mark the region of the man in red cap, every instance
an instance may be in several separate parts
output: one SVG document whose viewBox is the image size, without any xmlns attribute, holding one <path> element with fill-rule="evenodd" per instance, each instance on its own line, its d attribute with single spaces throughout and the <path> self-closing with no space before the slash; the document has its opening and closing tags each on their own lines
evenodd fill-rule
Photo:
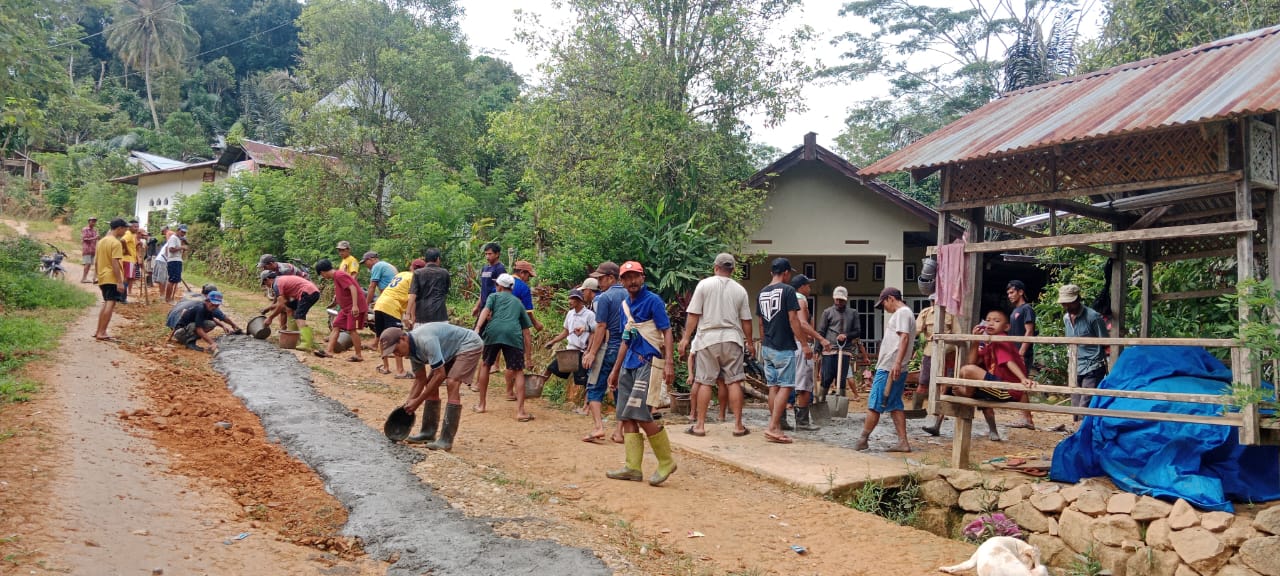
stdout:
<svg viewBox="0 0 1280 576">
<path fill-rule="evenodd" d="M 624 468 L 605 473 L 610 479 L 643 481 L 642 463 L 646 436 L 660 465 L 648 481 L 651 486 L 659 486 L 678 468 L 671 454 L 670 442 L 665 427 L 653 421 L 649 403 L 652 388 L 658 386 L 670 387 L 674 381 L 674 366 L 666 366 L 673 357 L 673 340 L 665 304 L 659 296 L 645 288 L 645 271 L 639 262 L 629 261 L 620 267 L 622 283 L 630 298 L 623 303 L 623 312 L 626 322 L 619 351 L 621 361 L 615 365 L 609 377 L 609 387 L 618 391 L 617 417 L 621 424 L 624 437 L 626 460 Z"/>
</svg>

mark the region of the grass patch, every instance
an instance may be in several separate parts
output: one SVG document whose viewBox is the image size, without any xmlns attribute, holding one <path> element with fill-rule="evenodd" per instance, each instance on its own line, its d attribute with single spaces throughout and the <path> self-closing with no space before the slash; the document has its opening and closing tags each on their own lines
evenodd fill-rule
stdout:
<svg viewBox="0 0 1280 576">
<path fill-rule="evenodd" d="M 21 372 L 21 367 L 30 362 L 44 357 L 47 353 L 55 349 L 68 324 L 76 317 L 76 311 L 60 310 L 55 312 L 37 311 L 11 311 L 0 317 L 0 406 L 11 403 L 28 401 L 39 388 L 38 382 L 24 376 Z"/>
<path fill-rule="evenodd" d="M 844 505 L 860 511 L 875 514 L 901 525 L 910 526 L 914 524 L 925 502 L 921 494 L 919 478 L 912 474 L 904 478 L 902 484 L 897 487 L 887 487 L 879 481 L 870 480 L 854 491 Z"/>
</svg>

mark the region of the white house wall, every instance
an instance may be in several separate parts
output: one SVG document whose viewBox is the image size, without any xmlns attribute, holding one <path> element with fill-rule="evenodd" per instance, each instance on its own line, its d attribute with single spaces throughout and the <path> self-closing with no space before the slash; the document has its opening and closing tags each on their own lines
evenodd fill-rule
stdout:
<svg viewBox="0 0 1280 576">
<path fill-rule="evenodd" d="M 215 174 L 215 181 L 222 181 L 222 174 L 217 172 L 211 166 L 195 169 L 151 175 L 142 175 L 138 177 L 137 193 L 134 216 L 138 219 L 141 226 L 150 230 L 148 218 L 150 212 L 156 210 L 172 210 L 179 195 L 188 196 L 197 193 L 204 183 L 205 174 Z M 157 229 L 153 233 L 166 223 L 157 223 Z M 152 205 L 153 199 L 157 205 Z"/>
</svg>

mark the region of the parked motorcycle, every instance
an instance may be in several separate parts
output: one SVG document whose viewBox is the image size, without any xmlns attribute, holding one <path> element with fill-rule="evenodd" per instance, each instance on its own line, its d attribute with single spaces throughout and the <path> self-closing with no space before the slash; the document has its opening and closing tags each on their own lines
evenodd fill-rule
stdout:
<svg viewBox="0 0 1280 576">
<path fill-rule="evenodd" d="M 54 250 L 53 255 L 41 255 L 41 264 L 38 272 L 52 278 L 61 280 L 65 278 L 65 270 L 62 263 L 67 254 L 51 244 L 48 245 Z"/>
</svg>

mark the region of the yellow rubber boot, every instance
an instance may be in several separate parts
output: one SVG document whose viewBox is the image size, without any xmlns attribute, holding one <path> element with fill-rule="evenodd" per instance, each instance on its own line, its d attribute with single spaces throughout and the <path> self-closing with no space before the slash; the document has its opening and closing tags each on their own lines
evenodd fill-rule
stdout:
<svg viewBox="0 0 1280 576">
<path fill-rule="evenodd" d="M 669 476 L 677 470 L 677 466 L 672 456 L 669 438 L 665 426 L 656 433 L 648 437 L 649 443 L 659 463 L 658 469 L 651 475 L 648 481 L 651 486 L 658 486 L 667 480 Z"/>
<path fill-rule="evenodd" d="M 313 328 L 309 326 L 300 328 L 299 343 L 296 348 L 303 351 L 310 351 L 313 347 Z"/>
<path fill-rule="evenodd" d="M 644 452 L 644 433 L 637 432 L 624 434 L 624 442 L 626 457 L 626 465 L 621 469 L 606 472 L 606 476 L 611 479 L 634 481 L 643 481 L 642 465 Z"/>
</svg>

